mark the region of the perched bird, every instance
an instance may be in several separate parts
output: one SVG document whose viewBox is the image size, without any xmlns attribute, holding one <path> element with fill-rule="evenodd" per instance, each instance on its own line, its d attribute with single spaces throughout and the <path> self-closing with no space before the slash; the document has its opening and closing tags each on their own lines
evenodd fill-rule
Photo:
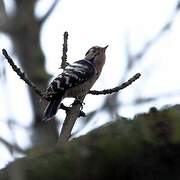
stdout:
<svg viewBox="0 0 180 180">
<path fill-rule="evenodd" d="M 84 95 L 89 91 L 100 75 L 105 62 L 105 53 L 107 46 L 103 47 L 95 46 L 91 48 L 90 48 L 85 55 L 85 58 L 81 60 L 75 62 L 66 66 L 62 73 L 57 76 L 50 84 L 47 89 L 45 95 L 46 99 L 49 99 L 49 103 L 46 108 L 44 112 L 43 120 L 48 120 L 52 118 L 57 112 L 61 103 L 62 100 L 67 97 L 72 97 L 76 98 L 80 97 Z"/>
</svg>

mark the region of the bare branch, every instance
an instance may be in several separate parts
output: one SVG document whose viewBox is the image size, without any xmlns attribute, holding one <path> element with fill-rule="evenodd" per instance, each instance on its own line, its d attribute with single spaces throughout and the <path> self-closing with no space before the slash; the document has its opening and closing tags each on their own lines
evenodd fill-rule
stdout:
<svg viewBox="0 0 180 180">
<path fill-rule="evenodd" d="M 42 26 L 42 25 L 50 15 L 52 13 L 56 6 L 59 1 L 60 0 L 54 0 L 53 4 L 51 6 L 44 16 L 39 20 L 39 25 Z"/>
<path fill-rule="evenodd" d="M 174 21 L 174 20 L 180 9 L 180 1 L 178 1 L 173 13 L 169 20 L 167 21 L 157 33 L 157 34 L 145 43 L 143 47 L 139 52 L 134 55 L 131 55 L 129 51 L 127 53 L 129 59 L 134 62 L 138 61 L 138 60 L 143 58 L 144 56 L 148 51 L 163 35 L 170 30 Z"/>
<path fill-rule="evenodd" d="M 75 100 L 70 110 L 68 109 L 66 112 L 66 116 L 61 132 L 60 137 L 57 143 L 57 145 L 61 145 L 60 144 L 67 141 L 71 136 L 71 132 L 73 127 L 75 123 L 77 118 L 78 118 L 80 113 L 81 103 L 76 103 L 76 101 Z M 141 76 L 140 73 L 138 73 L 135 75 L 126 82 L 122 84 L 123 85 L 114 88 L 101 91 L 91 91 L 88 93 L 95 95 L 103 95 L 101 94 L 105 95 L 113 93 L 125 88 L 131 84 L 135 81 Z M 85 97 L 81 97 L 80 101 L 83 102 L 83 101 Z"/>
<path fill-rule="evenodd" d="M 71 107 L 68 107 L 66 106 L 62 103 L 61 102 L 60 109 L 61 109 L 65 111 L 66 111 L 67 114 L 70 110 L 71 112 Z M 80 110 L 78 117 L 85 117 L 87 115 L 82 111 Z"/>
<path fill-rule="evenodd" d="M 63 143 L 67 141 L 68 141 L 68 140 L 71 136 L 71 132 L 74 125 L 79 115 L 81 106 L 81 103 L 77 103 L 76 100 L 75 100 L 72 106 L 70 111 L 67 111 L 65 120 L 64 121 L 62 129 L 60 134 L 60 138 L 58 139 L 57 146 L 61 145 L 61 143 Z M 84 96 L 80 98 L 80 101 L 83 102 L 85 97 L 86 96 Z"/>
<path fill-rule="evenodd" d="M 23 73 L 19 67 L 17 67 L 17 66 L 13 61 L 11 57 L 10 57 L 5 49 L 4 50 L 3 48 L 2 53 L 7 60 L 10 65 L 12 68 L 20 78 L 21 79 L 34 90 L 37 94 L 38 95 L 43 99 L 41 100 L 45 100 L 49 101 L 49 99 L 45 98 L 44 95 L 43 91 L 39 89 L 36 85 L 27 78 L 24 72 Z M 66 107 L 63 103 L 60 107 L 60 109 L 67 111 L 65 112 L 69 111 L 69 107 Z M 80 116 L 85 117 L 85 113 L 82 111 L 80 111 L 79 116 L 80 118 Z"/>
<path fill-rule="evenodd" d="M 137 105 L 148 103 L 159 100 L 160 99 L 172 97 L 179 96 L 180 94 L 180 90 L 176 90 L 171 92 L 166 93 L 162 93 L 151 96 L 147 97 L 137 97 L 134 102 L 134 104 L 139 104 Z"/>
<path fill-rule="evenodd" d="M 89 94 L 96 95 L 104 95 L 111 94 L 115 92 L 117 92 L 125 88 L 130 85 L 135 81 L 140 78 L 141 74 L 139 73 L 136 74 L 126 82 L 125 82 L 119 86 L 116 87 L 111 89 L 106 89 L 101 91 L 93 90 L 89 91 Z"/>
<path fill-rule="evenodd" d="M 180 9 L 180 1 L 178 1 L 173 13 L 166 23 L 162 26 L 159 30 L 151 39 L 147 40 L 141 50 L 140 49 L 137 53 L 133 54 L 131 52 L 130 46 L 128 40 L 126 43 L 126 51 L 127 57 L 126 61 L 127 63 L 125 73 L 122 77 L 119 84 L 121 84 L 124 80 L 129 72 L 134 68 L 135 64 L 140 63 L 140 62 L 150 49 L 156 43 L 168 32 L 169 32 L 171 28 L 175 18 L 177 16 L 178 12 Z M 112 100 L 113 102 L 113 104 L 117 104 L 118 105 L 120 103 L 114 102 L 118 99 L 116 98 L 117 94 L 113 94 L 113 96 L 107 96 L 102 107 L 109 107 L 109 98 L 111 102 Z M 114 109 L 116 110 L 117 108 L 115 107 Z"/>
<path fill-rule="evenodd" d="M 68 32 L 66 32 L 68 31 L 64 32 L 63 38 L 64 36 L 63 49 L 63 54 L 61 58 L 62 60 L 61 64 L 61 68 L 63 69 L 68 65 L 67 61 L 67 57 L 68 45 L 67 40 L 68 42 Z"/>
<path fill-rule="evenodd" d="M 16 151 L 21 153 L 25 153 L 26 152 L 19 147 L 19 146 L 12 144 L 0 137 L 0 142 L 4 144 L 11 153 L 15 150 Z"/>
<path fill-rule="evenodd" d="M 2 49 L 2 53 L 7 60 L 11 67 L 12 67 L 13 71 L 17 72 L 16 73 L 20 78 L 21 79 L 25 81 L 38 95 L 42 97 L 43 96 L 43 92 L 33 83 L 27 78 L 24 72 L 22 72 L 20 68 L 16 66 L 12 59 L 8 54 L 6 50 L 4 49 Z"/>
</svg>

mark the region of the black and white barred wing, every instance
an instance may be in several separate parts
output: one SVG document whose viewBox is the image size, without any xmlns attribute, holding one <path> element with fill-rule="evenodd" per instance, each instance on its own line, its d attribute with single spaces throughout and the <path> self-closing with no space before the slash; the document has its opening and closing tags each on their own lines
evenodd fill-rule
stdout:
<svg viewBox="0 0 180 180">
<path fill-rule="evenodd" d="M 86 60 L 79 60 L 72 64 L 67 66 L 66 67 L 63 72 L 63 73 L 57 76 L 52 82 L 49 86 L 47 90 L 47 95 L 52 97 L 58 95 L 59 93 L 61 94 L 63 93 L 70 88 L 80 85 L 89 80 L 95 75 L 96 71 L 93 64 L 90 61 Z"/>
<path fill-rule="evenodd" d="M 67 81 L 67 84 L 69 88 L 72 87 L 79 85 L 87 81 L 92 78 L 95 74 L 96 73 L 95 70 L 94 66 L 91 61 L 85 60 L 80 60 L 66 67 L 63 73 L 63 76 L 65 76 Z"/>
</svg>

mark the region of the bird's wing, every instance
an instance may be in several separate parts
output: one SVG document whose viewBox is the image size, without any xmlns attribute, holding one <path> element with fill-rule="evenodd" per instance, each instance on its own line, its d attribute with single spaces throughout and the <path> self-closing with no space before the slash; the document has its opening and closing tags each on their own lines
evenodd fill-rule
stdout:
<svg viewBox="0 0 180 180">
<path fill-rule="evenodd" d="M 66 67 L 63 72 L 63 73 L 59 75 L 53 80 L 49 86 L 48 86 L 46 95 L 49 96 L 55 96 L 59 94 L 59 93 L 63 93 L 68 89 L 79 85 L 82 84 L 90 79 L 95 75 L 96 71 L 94 66 L 93 63 L 87 60 L 79 60 L 67 66 Z"/>
</svg>

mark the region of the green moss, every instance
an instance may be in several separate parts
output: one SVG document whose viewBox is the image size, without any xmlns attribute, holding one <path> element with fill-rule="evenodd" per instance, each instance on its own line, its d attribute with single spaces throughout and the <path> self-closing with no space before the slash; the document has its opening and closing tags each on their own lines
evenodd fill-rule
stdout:
<svg viewBox="0 0 180 180">
<path fill-rule="evenodd" d="M 155 109 L 151 109 L 149 113 L 141 114 L 138 115 L 133 119 L 118 118 L 116 122 L 109 123 L 77 139 L 72 140 L 59 149 L 41 150 L 32 150 L 27 157 L 16 161 L 0 172 L 0 179 L 5 180 L 7 179 L 10 167 L 18 165 L 21 166 L 27 180 L 31 179 L 36 180 L 61 179 L 65 180 L 76 179 L 80 180 L 83 179 L 89 180 L 93 179 L 130 179 L 135 180 L 174 179 L 178 179 L 180 176 L 179 170 L 180 162 L 180 123 L 179 119 L 180 115 L 180 106 L 176 106 L 167 108 L 159 111 Z"/>
</svg>

